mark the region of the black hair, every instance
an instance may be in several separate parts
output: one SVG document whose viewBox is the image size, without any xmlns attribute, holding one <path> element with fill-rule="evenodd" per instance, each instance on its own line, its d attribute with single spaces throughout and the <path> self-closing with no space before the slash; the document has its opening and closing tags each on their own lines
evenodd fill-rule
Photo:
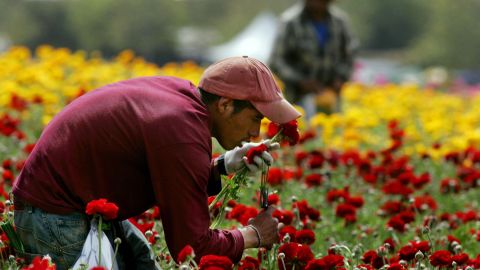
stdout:
<svg viewBox="0 0 480 270">
<path fill-rule="evenodd" d="M 201 98 L 203 102 L 207 105 L 209 105 L 219 100 L 222 97 L 215 94 L 210 93 L 201 88 L 198 88 L 201 95 Z M 233 99 L 234 113 L 237 113 L 247 108 L 254 108 L 250 101 L 246 100 L 239 100 Z"/>
</svg>

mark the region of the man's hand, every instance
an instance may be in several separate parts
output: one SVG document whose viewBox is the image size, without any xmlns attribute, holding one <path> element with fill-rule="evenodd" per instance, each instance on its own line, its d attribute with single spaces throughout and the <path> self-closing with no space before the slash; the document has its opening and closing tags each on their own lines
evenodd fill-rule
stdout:
<svg viewBox="0 0 480 270">
<path fill-rule="evenodd" d="M 283 226 L 283 224 L 278 222 L 278 219 L 272 217 L 272 213 L 273 213 L 275 209 L 273 206 L 269 206 L 266 210 L 262 212 L 254 218 L 250 219 L 248 223 L 249 225 L 242 230 L 242 234 L 244 238 L 245 248 L 252 248 L 262 247 L 271 248 L 273 244 L 278 243 L 279 241 L 279 231 Z"/>
<path fill-rule="evenodd" d="M 225 167 L 227 174 L 234 173 L 246 166 L 250 172 L 255 172 L 260 171 L 264 162 L 269 166 L 273 163 L 273 159 L 271 155 L 265 150 L 260 157 L 256 156 L 253 160 L 254 161 L 252 164 L 248 163 L 247 159 L 245 155 L 250 148 L 255 147 L 263 143 L 266 145 L 269 151 L 277 149 L 281 146 L 277 143 L 271 143 L 270 139 L 264 141 L 259 143 L 246 143 L 241 146 L 243 147 L 237 147 L 232 150 L 228 151 L 224 154 Z"/>
</svg>

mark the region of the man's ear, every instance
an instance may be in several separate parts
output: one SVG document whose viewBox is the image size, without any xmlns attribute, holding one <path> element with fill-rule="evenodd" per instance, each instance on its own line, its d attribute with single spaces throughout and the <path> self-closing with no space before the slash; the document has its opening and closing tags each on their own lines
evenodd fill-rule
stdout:
<svg viewBox="0 0 480 270">
<path fill-rule="evenodd" d="M 226 97 L 221 97 L 218 101 L 216 105 L 218 111 L 220 115 L 225 116 L 229 116 L 234 113 L 234 108 L 233 99 L 225 98 Z"/>
</svg>

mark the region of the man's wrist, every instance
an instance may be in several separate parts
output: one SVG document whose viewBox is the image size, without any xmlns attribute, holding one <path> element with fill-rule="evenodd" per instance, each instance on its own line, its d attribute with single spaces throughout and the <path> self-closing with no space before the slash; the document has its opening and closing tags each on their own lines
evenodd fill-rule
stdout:
<svg viewBox="0 0 480 270">
<path fill-rule="evenodd" d="M 240 233 L 241 232 L 244 239 L 244 247 L 245 249 L 250 248 L 256 248 L 260 247 L 260 243 L 261 243 L 259 236 L 258 231 L 253 225 L 249 225 L 245 227 L 240 229 Z"/>
</svg>

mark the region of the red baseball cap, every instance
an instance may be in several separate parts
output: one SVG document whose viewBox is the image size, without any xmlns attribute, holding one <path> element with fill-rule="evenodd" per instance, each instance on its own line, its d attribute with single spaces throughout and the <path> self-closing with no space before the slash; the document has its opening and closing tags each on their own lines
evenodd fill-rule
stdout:
<svg viewBox="0 0 480 270">
<path fill-rule="evenodd" d="M 200 80 L 199 87 L 205 91 L 220 96 L 232 99 L 250 101 L 257 110 L 270 120 L 277 123 L 282 124 L 298 118 L 302 115 L 284 98 L 269 68 L 259 60 L 247 56 L 227 58 L 210 65 L 204 72 Z"/>
</svg>

